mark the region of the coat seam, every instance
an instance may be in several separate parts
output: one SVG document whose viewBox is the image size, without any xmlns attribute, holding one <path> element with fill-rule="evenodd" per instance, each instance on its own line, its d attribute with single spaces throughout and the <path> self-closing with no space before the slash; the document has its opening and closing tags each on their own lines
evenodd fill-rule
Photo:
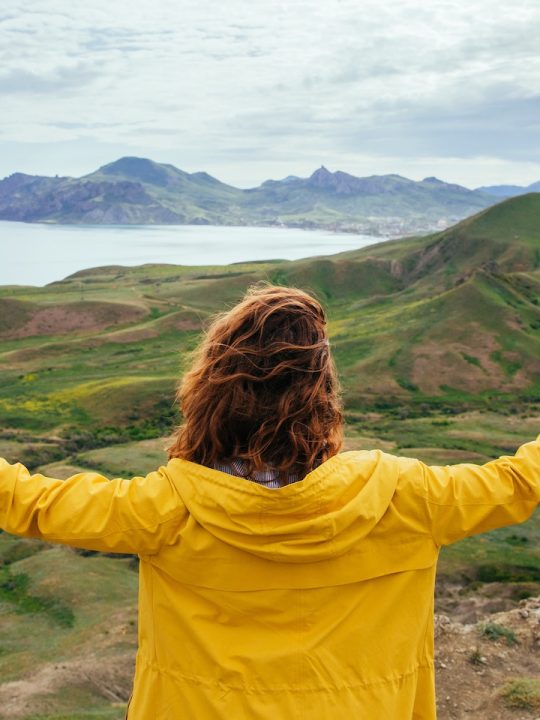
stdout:
<svg viewBox="0 0 540 720">
<path fill-rule="evenodd" d="M 520 503 L 530 503 L 539 504 L 534 498 L 528 499 L 521 498 L 514 500 L 508 501 L 481 503 L 483 502 L 468 502 L 444 503 L 440 503 L 430 499 L 429 496 L 421 496 L 428 504 L 438 507 L 450 507 L 454 508 L 465 507 L 500 507 L 512 505 Z"/>
<path fill-rule="evenodd" d="M 154 570 L 150 562 L 149 565 L 149 576 L 150 592 L 152 615 L 152 639 L 153 657 L 154 655 L 156 666 L 157 664 L 158 657 L 157 655 L 156 632 L 156 622 L 155 603 L 154 580 Z"/>
<path fill-rule="evenodd" d="M 422 670 L 433 671 L 434 661 L 416 664 L 412 669 L 400 674 L 389 676 L 375 680 L 337 686 L 330 685 L 314 687 L 299 687 L 284 685 L 262 688 L 250 685 L 234 685 L 197 676 L 192 676 L 162 668 L 159 664 L 141 655 L 141 658 L 145 665 L 156 672 L 174 679 L 211 688 L 218 686 L 234 691 L 246 691 L 263 694 L 281 692 L 326 692 L 331 689 L 337 691 L 345 689 L 352 690 L 373 687 L 390 683 L 399 682 L 416 674 Z"/>
</svg>

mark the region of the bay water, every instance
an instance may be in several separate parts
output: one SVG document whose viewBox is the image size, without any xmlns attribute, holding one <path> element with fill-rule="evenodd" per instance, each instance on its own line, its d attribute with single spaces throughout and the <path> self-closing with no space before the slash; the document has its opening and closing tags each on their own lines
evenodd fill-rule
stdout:
<svg viewBox="0 0 540 720">
<path fill-rule="evenodd" d="M 294 260 L 299 258 L 331 254 L 354 249 L 380 242 L 383 238 L 366 235 L 288 228 L 171 225 L 157 226 L 97 226 L 34 224 L 0 221 L 0 285 L 43 285 L 63 278 L 82 269 L 110 265 L 134 266 L 149 263 L 168 263 L 184 265 L 222 265 L 247 261 L 278 259 Z"/>
</svg>

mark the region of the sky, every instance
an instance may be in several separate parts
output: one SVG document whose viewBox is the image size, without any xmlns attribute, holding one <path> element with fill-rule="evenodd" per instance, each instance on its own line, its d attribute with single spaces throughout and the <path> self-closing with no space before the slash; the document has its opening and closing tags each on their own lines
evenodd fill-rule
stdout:
<svg viewBox="0 0 540 720">
<path fill-rule="evenodd" d="M 527 184 L 540 180 L 540 2 L 532 0 L 499 3 L 487 0 L 159 0 L 2 0 L 0 7 L 0 178 L 16 171 L 48 175 L 83 175 L 126 154 L 174 164 L 187 172 L 204 171 L 241 188 L 290 175 L 308 176 L 320 165 L 358 175 L 397 173 L 417 180 L 429 175 L 470 187 L 503 183 Z"/>
</svg>

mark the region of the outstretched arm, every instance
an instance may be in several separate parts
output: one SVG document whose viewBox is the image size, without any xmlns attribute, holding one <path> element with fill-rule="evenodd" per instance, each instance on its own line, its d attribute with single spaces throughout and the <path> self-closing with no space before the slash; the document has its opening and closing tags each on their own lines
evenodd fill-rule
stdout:
<svg viewBox="0 0 540 720">
<path fill-rule="evenodd" d="M 410 487 L 415 486 L 415 496 L 424 502 L 429 529 L 437 545 L 447 545 L 468 536 L 485 532 L 496 528 L 523 522 L 530 517 L 540 502 L 540 435 L 536 440 L 522 445 L 513 456 L 504 456 L 480 466 L 472 464 L 460 464 L 439 467 L 426 465 L 418 460 L 400 458 L 400 472 L 401 482 Z"/>
<path fill-rule="evenodd" d="M 169 476 L 168 467 L 162 467 L 144 477 L 110 480 L 99 474 L 91 472 L 80 472 L 64 481 L 50 478 L 41 474 L 31 474 L 21 463 L 11 464 L 0 458 L 0 528 L 10 533 L 94 550 L 123 553 L 154 554 L 164 544 L 171 541 L 185 521 L 186 509 Z"/>
</svg>

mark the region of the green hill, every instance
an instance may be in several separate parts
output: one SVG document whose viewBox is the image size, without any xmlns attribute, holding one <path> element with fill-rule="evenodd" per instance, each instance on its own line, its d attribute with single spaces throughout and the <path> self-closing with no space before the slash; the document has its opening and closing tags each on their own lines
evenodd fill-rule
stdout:
<svg viewBox="0 0 540 720">
<path fill-rule="evenodd" d="M 0 287 L 0 456 L 63 478 L 88 467 L 115 477 L 146 473 L 165 461 L 165 437 L 177 419 L 173 398 L 176 381 L 209 316 L 235 303 L 250 283 L 263 279 L 313 290 L 328 308 L 331 343 L 342 379 L 346 411 L 346 448 L 379 449 L 432 463 L 481 462 L 510 452 L 539 432 L 540 403 L 540 194 L 513 198 L 437 234 L 382 243 L 356 251 L 289 262 L 246 263 L 211 267 L 152 265 L 87 269 L 44 287 Z M 9 720 L 121 720 L 132 677 L 136 639 L 135 610 L 137 577 L 129 560 L 84 554 L 0 534 L 0 612 L 3 630 L 0 642 L 0 717 Z M 470 539 L 444 550 L 440 561 L 438 595 L 446 614 L 454 596 L 475 607 L 477 590 L 484 599 L 504 592 L 504 608 L 540 590 L 540 519 L 537 514 L 527 524 Z M 174 170 L 151 179 L 165 183 L 174 182 Z"/>
<path fill-rule="evenodd" d="M 408 408 L 411 413 L 424 404 L 458 409 L 486 407 L 496 400 L 501 406 L 538 400 L 540 387 L 539 233 L 540 195 L 531 194 L 506 201 L 440 233 L 428 237 L 389 242 L 346 253 L 291 262 L 249 263 L 207 268 L 148 265 L 136 268 L 111 267 L 86 270 L 42 288 L 0 288 L 0 308 L 4 309 L 0 326 L 1 349 L 0 414 L 1 424 L 49 431 L 92 426 L 96 421 L 108 425 L 161 426 L 164 408 L 180 371 L 179 356 L 193 346 L 208 315 L 235 302 L 249 284 L 261 279 L 312 289 L 328 306 L 332 346 L 344 384 L 348 408 L 360 410 L 371 407 Z"/>
</svg>

